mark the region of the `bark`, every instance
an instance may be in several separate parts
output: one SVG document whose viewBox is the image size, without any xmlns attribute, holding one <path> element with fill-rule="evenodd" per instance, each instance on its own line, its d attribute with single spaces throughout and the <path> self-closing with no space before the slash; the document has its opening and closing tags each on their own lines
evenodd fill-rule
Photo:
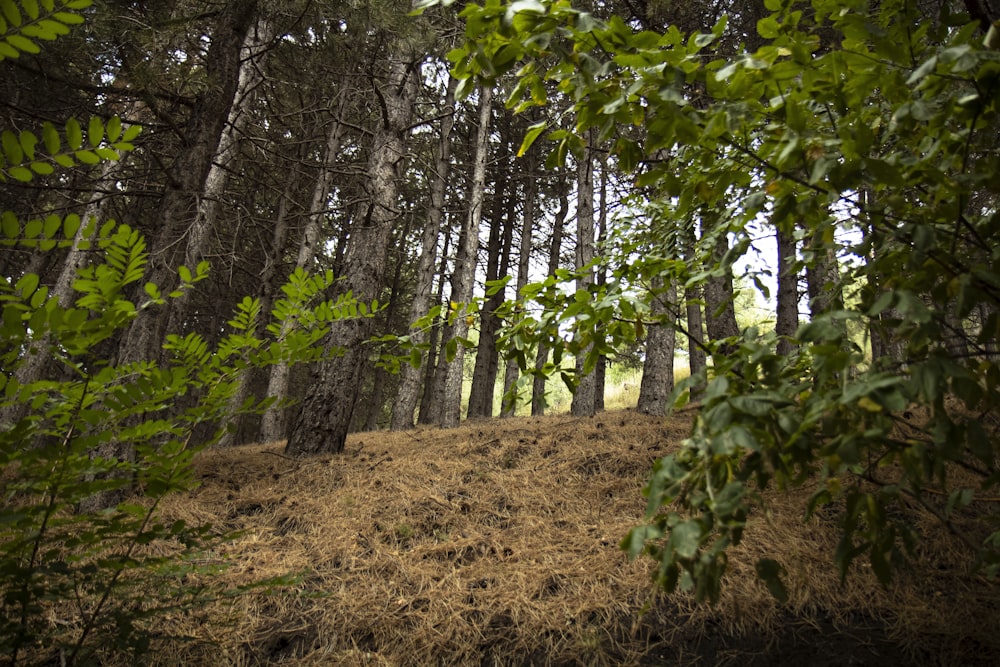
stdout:
<svg viewBox="0 0 1000 667">
<path fill-rule="evenodd" d="M 263 19 L 246 35 L 240 54 L 237 87 L 215 155 L 208 172 L 197 205 L 196 214 L 185 234 L 186 241 L 183 265 L 193 270 L 206 256 L 212 233 L 217 223 L 218 216 L 229 182 L 232 169 L 240 150 L 240 137 L 245 134 L 248 121 L 247 107 L 252 103 L 252 95 L 263 79 L 262 68 L 268 52 L 266 48 L 273 38 L 274 29 L 271 21 Z M 191 299 L 189 291 L 172 302 L 166 332 L 179 332 L 185 328 Z"/>
<path fill-rule="evenodd" d="M 599 246 L 606 240 L 607 226 L 607 187 L 608 183 L 607 152 L 601 152 L 600 208 L 597 217 L 597 240 Z M 605 410 L 605 391 L 608 360 L 607 356 L 602 354 L 598 359 L 594 370 L 595 394 L 594 403 L 595 411 L 599 412 Z M 599 286 L 604 286 L 607 282 L 607 266 L 603 263 L 598 267 L 596 279 Z"/>
<path fill-rule="evenodd" d="M 689 372 L 691 377 L 696 377 L 706 371 L 707 362 L 702 304 L 702 293 L 697 285 L 685 286 L 684 294 L 686 305 L 685 310 L 687 329 L 689 364 Z M 697 261 L 695 255 L 695 231 L 692 226 L 688 226 L 683 232 L 684 244 L 684 252 L 689 265 L 693 265 Z M 704 383 L 699 383 L 691 387 L 691 401 L 700 400 L 704 390 Z"/>
<path fill-rule="evenodd" d="M 405 155 L 404 134 L 410 124 L 417 93 L 416 68 L 406 61 L 396 59 L 390 63 L 388 80 L 383 84 L 376 84 L 374 92 L 382 108 L 382 120 L 374 129 L 368 164 L 368 207 L 365 219 L 354 225 L 344 259 L 345 267 L 343 289 L 350 290 L 358 301 L 369 302 L 376 298 L 383 284 L 388 246 L 393 226 L 400 214 L 397 207 L 398 185 Z M 286 449 L 289 455 L 343 452 L 356 405 L 359 383 L 368 360 L 368 346 L 363 344 L 371 335 L 373 318 L 357 318 L 334 322 L 326 341 L 327 351 L 340 351 L 340 356 L 320 364 L 302 402 L 301 409 L 291 429 Z"/>
<path fill-rule="evenodd" d="M 259 327 L 266 327 L 270 319 L 275 294 L 280 290 L 277 268 L 282 265 L 281 258 L 287 241 L 289 224 L 289 209 L 299 182 L 297 170 L 290 170 L 285 188 L 279 200 L 275 216 L 270 251 L 267 263 L 260 275 L 261 285 L 259 296 L 261 305 Z M 220 441 L 219 446 L 224 447 L 233 446 L 260 439 L 262 426 L 254 434 L 250 433 L 247 416 L 236 414 L 231 428 Z M 235 413 L 251 395 L 251 386 L 256 368 L 245 368 L 240 376 L 238 387 L 231 401 L 231 412 Z"/>
<path fill-rule="evenodd" d="M 728 239 L 725 233 L 720 233 L 716 236 L 713 261 L 723 263 L 723 275 L 710 277 L 704 287 L 704 295 L 707 333 L 709 341 L 716 342 L 739 337 L 740 332 L 735 316 L 733 280 L 730 263 L 726 258 L 729 248 Z M 734 343 L 722 343 L 715 348 L 715 354 L 724 356 L 734 353 L 735 347 Z M 710 225 L 706 225 L 705 230 L 711 229 Z"/>
<path fill-rule="evenodd" d="M 873 364 L 883 363 L 889 366 L 896 366 L 903 363 L 903 345 L 894 334 L 892 322 L 901 319 L 896 308 L 886 308 L 883 312 L 878 314 L 869 321 L 869 332 Z M 886 241 L 876 225 L 870 223 L 866 231 L 872 239 L 871 261 L 877 260 L 877 253 Z M 880 275 L 874 270 L 867 271 L 868 289 L 874 300 L 884 289 L 881 283 Z M 869 190 L 862 190 L 860 197 L 863 204 L 862 209 L 870 214 L 874 210 L 873 193 Z M 884 320 L 888 326 L 883 325 Z"/>
<path fill-rule="evenodd" d="M 547 275 L 554 275 L 560 264 L 562 241 L 566 218 L 568 214 L 569 202 L 567 181 L 560 179 L 559 184 L 559 195 L 560 206 L 554 219 L 548 260 Z M 545 408 L 545 393 L 546 379 L 544 375 L 537 372 L 533 379 L 532 389 L 531 410 L 533 416 L 540 416 L 544 414 Z M 540 371 L 548 360 L 550 350 L 544 342 L 539 344 L 535 361 L 535 370 Z"/>
<path fill-rule="evenodd" d="M 300 241 L 295 267 L 309 270 L 313 264 L 321 230 L 321 226 L 332 183 L 336 161 L 345 132 L 345 126 L 338 117 L 334 119 L 327 133 L 326 144 L 321 168 L 314 186 L 309 210 Z M 289 367 L 287 363 L 281 362 L 271 367 L 266 394 L 267 397 L 276 401 L 263 415 L 261 426 L 261 439 L 266 442 L 284 440 L 287 436 L 287 412 L 282 402 L 288 397 Z M 292 324 L 285 321 L 278 336 L 286 336 Z"/>
<path fill-rule="evenodd" d="M 241 73 L 241 56 L 248 34 L 256 20 L 259 0 L 234 0 L 219 11 L 205 62 L 205 73 L 208 83 L 203 92 L 194 102 L 183 138 L 182 153 L 171 170 L 161 199 L 155 228 L 159 230 L 150 245 L 150 258 L 146 279 L 158 285 L 163 294 L 172 291 L 177 283 L 176 269 L 184 260 L 184 238 L 197 216 L 197 208 L 235 100 Z M 120 360 L 126 362 L 159 359 L 167 321 L 170 317 L 169 308 L 143 310 L 134 321 L 123 343 Z"/>
<path fill-rule="evenodd" d="M 442 119 L 438 144 L 436 148 L 431 194 L 422 239 L 420 259 L 418 264 L 416 286 L 410 313 L 411 323 L 426 317 L 430 309 L 430 297 L 433 286 L 436 249 L 443 217 L 446 190 L 450 171 L 451 135 L 454 124 L 454 96 L 458 80 L 449 76 L 445 100 L 445 115 Z M 391 430 L 400 430 L 412 428 L 414 424 L 414 414 L 420 394 L 421 382 L 421 369 L 405 363 L 401 370 L 400 386 L 392 409 Z M 411 327 L 410 337 L 412 344 L 419 346 L 427 341 L 427 330 Z M 426 352 L 421 352 L 422 364 L 434 366 Z"/>
<path fill-rule="evenodd" d="M 525 201 L 523 206 L 518 259 L 518 270 L 515 288 L 515 299 L 521 299 L 521 292 L 528 283 L 533 232 L 535 224 L 537 185 L 535 170 L 537 159 L 537 152 L 532 147 L 525 156 L 525 167 L 524 172 L 527 176 L 525 186 Z M 517 394 L 515 390 L 519 375 L 519 369 L 516 361 L 509 357 L 506 361 L 504 380 L 504 396 L 501 411 L 501 417 L 513 417 L 517 407 Z"/>
<path fill-rule="evenodd" d="M 436 390 L 438 386 L 439 366 L 438 351 L 444 325 L 444 318 L 438 317 L 430 332 L 428 347 L 429 345 L 424 381 L 424 390 L 420 400 L 419 415 L 419 424 L 434 424 L 439 420 L 440 410 L 440 395 Z M 440 277 L 434 303 L 443 304 L 445 282 L 444 277 L 447 271 L 447 259 L 449 250 L 450 236 L 445 235 L 443 242 L 442 254 L 438 273 Z"/>
<path fill-rule="evenodd" d="M 375 377 L 373 385 L 371 398 L 367 403 L 368 412 L 365 418 L 364 430 L 369 431 L 377 430 L 379 422 L 382 416 L 387 388 L 392 384 L 393 380 L 390 373 L 384 367 L 378 367 L 375 371 Z M 406 260 L 406 252 L 397 252 L 396 259 L 387 305 L 381 319 L 386 325 L 386 329 L 395 320 L 400 301 L 399 296 L 403 266 Z M 412 218 L 410 216 L 407 223 L 399 233 L 394 246 L 403 247 L 409 234 Z"/>
<path fill-rule="evenodd" d="M 674 388 L 674 361 L 676 342 L 675 318 L 677 293 L 676 286 L 672 283 L 664 289 L 662 277 L 656 277 L 653 284 L 654 294 L 650 313 L 658 320 L 649 326 L 647 335 L 645 357 L 637 407 L 638 412 L 653 415 L 665 415 L 670 407 L 668 400 Z"/>
<path fill-rule="evenodd" d="M 476 151 L 468 213 L 463 231 L 464 241 L 457 254 L 456 277 L 451 301 L 461 304 L 470 304 L 473 295 L 475 267 L 477 257 L 479 230 L 482 214 L 485 187 L 486 167 L 489 149 L 489 135 L 493 88 L 480 86 L 479 115 L 477 134 L 475 143 Z M 447 364 L 440 424 L 444 428 L 456 427 L 460 420 L 464 356 L 464 346 L 458 345 L 454 358 Z M 466 317 L 460 315 L 455 320 L 453 335 L 457 338 L 465 338 L 469 329 Z"/>
<path fill-rule="evenodd" d="M 491 417 L 499 362 L 496 338 L 501 325 L 497 311 L 505 301 L 505 290 L 501 289 L 487 297 L 480 312 L 480 333 L 467 413 L 468 418 Z M 497 280 L 508 273 L 514 222 L 514 196 L 507 193 L 509 181 L 507 175 L 511 168 L 509 151 L 497 166 L 497 179 L 494 189 L 494 203 L 487 249 L 487 265 L 486 282 Z"/>
<path fill-rule="evenodd" d="M 829 311 L 842 309 L 843 305 L 840 290 L 840 282 L 838 265 L 835 249 L 823 243 L 823 230 L 818 230 L 813 237 L 810 249 L 811 260 L 806 265 L 806 272 L 807 292 L 809 299 L 810 313 L 812 317 Z"/>
<path fill-rule="evenodd" d="M 594 195 L 593 158 L 588 145 L 585 155 L 579 162 L 577 168 L 577 240 L 575 265 L 578 271 L 590 263 L 594 258 Z M 571 406 L 571 414 L 578 416 L 589 416 L 595 414 L 596 381 L 593 372 L 585 372 L 585 359 L 594 345 L 591 341 L 578 352 L 576 361 L 577 383 Z M 596 278 L 591 269 L 577 277 L 577 290 L 589 291 Z"/>
<path fill-rule="evenodd" d="M 778 336 L 777 353 L 784 356 L 792 354 L 797 348 L 794 338 L 798 328 L 798 275 L 795 270 L 796 256 L 796 243 L 792 230 L 779 225 L 776 231 L 778 271 L 775 332 Z"/>
</svg>

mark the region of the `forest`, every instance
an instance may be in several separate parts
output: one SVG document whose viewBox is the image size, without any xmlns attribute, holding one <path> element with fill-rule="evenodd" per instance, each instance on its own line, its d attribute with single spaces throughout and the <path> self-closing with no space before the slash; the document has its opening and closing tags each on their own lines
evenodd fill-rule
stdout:
<svg viewBox="0 0 1000 667">
<path fill-rule="evenodd" d="M 639 377 L 633 412 L 672 424 L 683 413 L 688 432 L 649 464 L 633 522 L 612 540 L 630 557 L 651 564 L 656 588 L 718 605 L 748 526 L 788 497 L 803 520 L 833 516 L 836 537 L 825 565 L 844 582 L 863 565 L 879 586 L 890 586 L 940 533 L 957 539 L 971 575 L 992 591 L 1000 570 L 1000 176 L 1000 11 L 993 0 L 483 0 L 288 0 L 0 0 L 0 595 L 0 649 L 12 665 L 47 659 L 43 648 L 58 645 L 63 664 L 86 664 L 104 636 L 130 652 L 148 650 L 157 615 L 195 609 L 230 593 L 190 582 L 209 575 L 202 556 L 230 538 L 205 523 L 160 519 L 170 502 L 205 483 L 200 455 L 234 456 L 257 443 L 282 443 L 267 454 L 304 466 L 351 456 L 351 443 L 487 424 L 552 416 L 562 391 L 573 418 L 601 418 L 611 376 L 629 368 Z M 765 550 L 749 567 L 779 604 L 797 596 L 789 563 Z M 140 580 L 166 576 L 173 587 L 146 610 Z M 45 619 L 62 602 L 80 607 L 79 619 L 60 628 Z M 253 586 L 282 591 L 289 582 L 278 574 Z"/>
</svg>

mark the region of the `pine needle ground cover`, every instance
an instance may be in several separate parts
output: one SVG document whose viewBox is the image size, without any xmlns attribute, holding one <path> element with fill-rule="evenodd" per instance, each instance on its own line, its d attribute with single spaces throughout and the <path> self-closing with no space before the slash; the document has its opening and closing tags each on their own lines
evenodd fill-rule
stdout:
<svg viewBox="0 0 1000 667">
<path fill-rule="evenodd" d="M 473 422 L 455 430 L 422 429 L 401 433 L 373 432 L 352 435 L 344 455 L 303 459 L 285 458 L 280 443 L 204 452 L 195 464 L 203 485 L 192 494 L 171 498 L 163 517 L 242 531 L 240 537 L 206 559 L 230 565 L 220 574 L 234 587 L 293 572 L 298 582 L 288 589 L 248 594 L 168 621 L 163 632 L 188 640 L 167 643 L 155 658 L 158 664 L 262 665 L 689 665 L 1000 664 L 1000 586 L 969 574 L 969 562 L 958 542 L 918 509 L 907 510 L 926 536 L 920 563 L 883 589 L 861 563 L 843 585 L 830 557 L 836 545 L 836 512 L 830 508 L 804 523 L 800 512 L 809 488 L 770 498 L 771 513 L 755 517 L 741 545 L 733 552 L 721 602 L 713 607 L 694 604 L 687 596 L 659 594 L 649 579 L 654 562 L 629 560 L 617 545 L 646 509 L 641 491 L 653 460 L 680 444 L 690 429 L 690 413 L 663 420 L 620 410 L 584 419 L 565 415 Z M 767 553 L 787 568 L 790 601 L 780 605 L 755 576 L 752 563 Z M 973 530 L 977 503 L 971 504 L 967 516 Z"/>
</svg>

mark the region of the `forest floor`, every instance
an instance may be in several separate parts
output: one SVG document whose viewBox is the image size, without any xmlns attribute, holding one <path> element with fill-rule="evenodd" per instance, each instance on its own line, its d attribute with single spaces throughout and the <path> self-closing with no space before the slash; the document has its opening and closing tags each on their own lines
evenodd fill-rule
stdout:
<svg viewBox="0 0 1000 667">
<path fill-rule="evenodd" d="M 721 600 L 716 606 L 697 605 L 688 595 L 657 592 L 649 577 L 656 564 L 646 559 L 630 562 L 618 543 L 643 516 L 645 502 L 640 493 L 654 460 L 677 447 L 689 431 L 690 413 L 663 419 L 617 410 L 586 419 L 562 415 L 465 423 L 459 430 L 419 429 L 404 433 L 370 432 L 351 436 L 345 454 L 304 459 L 285 458 L 280 443 L 204 452 L 195 464 L 203 485 L 195 492 L 169 500 L 164 515 L 243 532 L 211 557 L 230 566 L 216 576 L 235 586 L 292 572 L 300 577 L 291 588 L 243 595 L 198 613 L 165 619 L 164 630 L 191 639 L 157 654 L 163 664 L 262 665 L 1000 665 L 1000 586 L 968 573 L 965 551 L 945 531 L 929 529 L 919 564 L 883 589 L 861 563 L 842 585 L 831 558 L 837 542 L 835 511 L 802 521 L 802 507 L 812 488 L 781 496 L 769 491 L 772 512 L 752 517 L 742 544 L 733 550 Z M 752 563 L 767 553 L 787 568 L 790 601 L 778 604 L 756 578 Z M 929 517 L 913 514 L 918 527 Z"/>
</svg>

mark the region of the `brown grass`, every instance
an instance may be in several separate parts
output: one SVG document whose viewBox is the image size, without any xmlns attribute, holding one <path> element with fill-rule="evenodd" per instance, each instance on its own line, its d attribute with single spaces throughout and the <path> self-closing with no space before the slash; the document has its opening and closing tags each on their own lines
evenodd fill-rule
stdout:
<svg viewBox="0 0 1000 667">
<path fill-rule="evenodd" d="M 621 410 L 583 419 L 564 415 L 469 423 L 456 430 L 420 429 L 406 433 L 371 432 L 350 437 L 345 455 L 296 460 L 284 457 L 280 443 L 206 452 L 196 462 L 203 486 L 191 495 L 168 500 L 164 516 L 245 531 L 221 553 L 207 555 L 231 566 L 219 576 L 233 586 L 292 571 L 302 575 L 292 590 L 248 594 L 200 614 L 168 619 L 164 630 L 191 637 L 184 645 L 171 644 L 156 656 L 162 664 L 215 665 L 441 665 L 996 664 L 1000 656 L 1000 589 L 967 573 L 966 552 L 943 531 L 927 529 L 926 561 L 884 590 L 861 565 L 843 586 L 831 562 L 836 539 L 830 516 L 803 523 L 800 509 L 809 489 L 772 499 L 771 513 L 753 517 L 743 544 L 733 552 L 722 601 L 714 608 L 695 604 L 688 596 L 657 593 L 649 581 L 652 562 L 629 562 L 617 543 L 642 517 L 645 502 L 640 493 L 653 460 L 671 450 L 687 435 L 689 415 L 660 420 Z M 778 604 L 753 575 L 753 561 L 766 554 L 777 558 L 790 572 L 791 601 Z"/>
</svg>

